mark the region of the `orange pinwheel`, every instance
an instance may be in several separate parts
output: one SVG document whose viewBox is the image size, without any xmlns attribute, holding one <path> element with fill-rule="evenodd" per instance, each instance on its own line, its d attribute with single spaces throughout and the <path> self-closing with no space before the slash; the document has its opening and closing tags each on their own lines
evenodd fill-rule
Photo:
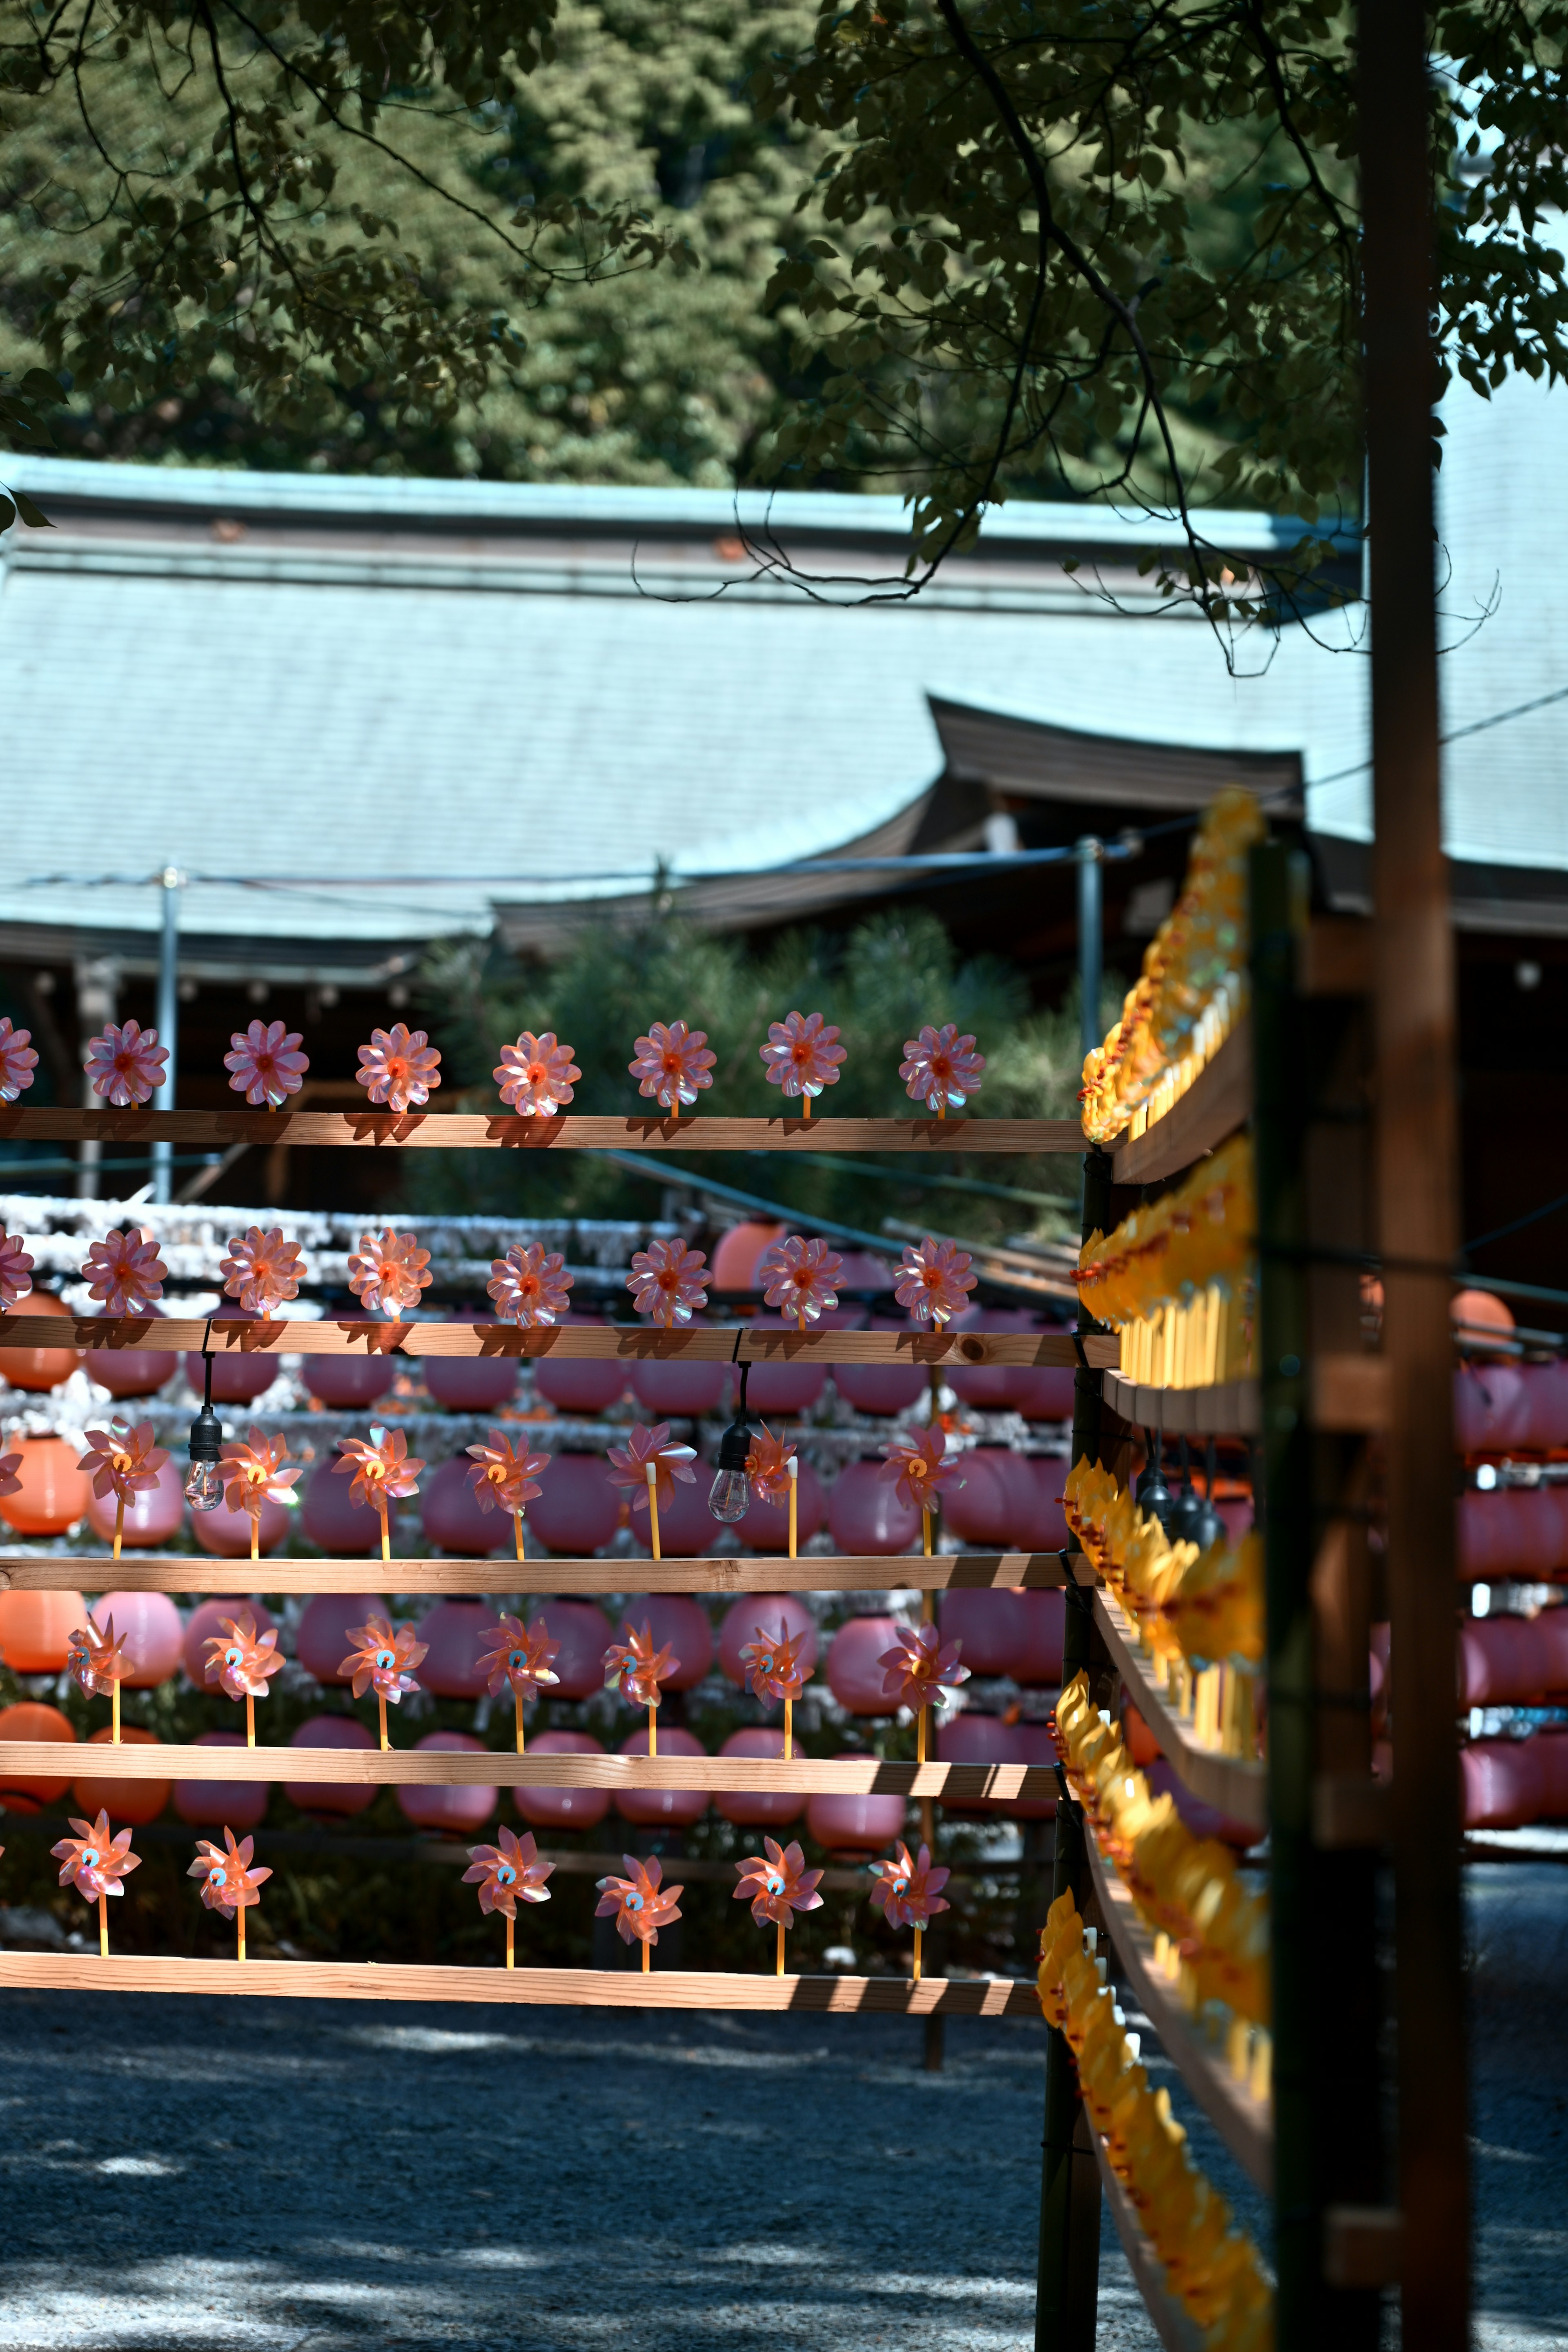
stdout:
<svg viewBox="0 0 1568 2352">
<path fill-rule="evenodd" d="M 967 1305 L 967 1294 L 976 1286 L 977 1278 L 971 1271 L 972 1256 L 951 1242 L 926 1237 L 918 1246 L 906 1245 L 894 1284 L 895 1297 L 917 1323 L 930 1319 L 940 1326 Z"/>
<path fill-rule="evenodd" d="M 373 1029 L 371 1044 L 357 1048 L 360 1068 L 354 1073 L 356 1082 L 365 1087 L 369 1101 L 400 1114 L 426 1104 L 431 1091 L 440 1086 L 440 1052 L 428 1046 L 426 1032 L 411 1030 L 399 1021 L 388 1031 Z"/>
<path fill-rule="evenodd" d="M 141 1858 L 131 1852 L 132 1831 L 129 1827 L 111 1836 L 108 1811 L 100 1810 L 94 1823 L 72 1816 L 69 1826 L 78 1835 L 63 1839 L 51 1848 L 51 1854 L 62 1863 L 58 1884 L 72 1886 L 89 1902 L 123 1895 L 123 1876 L 140 1865 Z"/>
<path fill-rule="evenodd" d="M 611 1643 L 603 1654 L 606 1687 L 616 1687 L 631 1704 L 655 1709 L 660 1705 L 660 1683 L 679 1669 L 680 1662 L 673 1654 L 670 1643 L 656 1649 L 649 1622 L 645 1622 L 640 1633 L 626 1622 L 622 1628 L 628 1637 L 625 1643 Z"/>
<path fill-rule="evenodd" d="M 190 1865 L 186 1874 L 202 1878 L 201 1898 L 204 1906 L 237 1921 L 237 1957 L 242 1963 L 246 1957 L 245 1911 L 260 1904 L 260 1884 L 272 1874 L 269 1867 L 250 1868 L 254 1842 L 249 1835 L 237 1844 L 232 1829 L 224 1827 L 226 1852 L 209 1841 L 197 1840 L 197 1859 Z"/>
<path fill-rule="evenodd" d="M 643 1967 L 648 1966 L 648 1947 L 658 1943 L 659 1928 L 671 1925 L 681 1916 L 677 1901 L 684 1890 L 682 1885 L 662 1886 L 662 1865 L 656 1856 L 646 1866 L 633 1856 L 623 1856 L 628 1877 L 607 1876 L 596 1883 L 601 1896 L 595 1916 L 614 1916 L 617 1932 L 628 1945 L 637 1940 L 643 1945 Z"/>
<path fill-rule="evenodd" d="M 753 1695 L 761 1700 L 795 1700 L 800 1694 L 808 1676 L 800 1664 L 800 1654 L 807 1638 L 809 1629 L 804 1629 L 793 1641 L 788 1638 L 786 1626 L 782 1622 L 776 1634 L 768 1634 L 760 1624 L 755 1630 L 755 1640 L 742 1646 L 738 1654 L 747 1671 L 747 1681 Z"/>
<path fill-rule="evenodd" d="M 357 1250 L 348 1255 L 349 1288 L 370 1312 L 384 1312 L 394 1320 L 418 1304 L 423 1291 L 430 1286 L 433 1278 L 427 1271 L 431 1253 L 420 1247 L 414 1234 L 399 1234 L 389 1226 L 379 1234 L 362 1234 Z"/>
<path fill-rule="evenodd" d="M 932 1867 L 928 1847 L 921 1845 L 917 1861 L 912 1861 L 903 1842 L 899 1841 L 894 1860 L 877 1862 L 870 1866 L 874 1883 L 869 1894 L 872 1904 L 882 1908 L 890 1926 L 913 1926 L 918 1931 L 926 1928 L 934 1916 L 951 1906 L 939 1892 L 952 1874 L 947 1867 Z"/>
<path fill-rule="evenodd" d="M 252 1224 L 243 1234 L 229 1238 L 228 1254 L 220 1263 L 226 1295 L 237 1299 L 246 1312 L 265 1316 L 297 1297 L 304 1268 L 300 1244 L 285 1238 L 279 1227 L 264 1230 Z"/>
<path fill-rule="evenodd" d="M 339 1674 L 352 1676 L 353 1694 L 357 1698 L 373 1690 L 382 1703 L 400 1704 L 403 1696 L 421 1688 L 411 1671 L 425 1658 L 428 1647 L 417 1640 L 413 1624 L 405 1624 L 395 1633 L 389 1619 L 374 1615 L 362 1627 L 349 1630 L 348 1639 L 357 1646 L 340 1664 Z"/>
<path fill-rule="evenodd" d="M 535 1839 L 531 1832 L 519 1838 L 507 1827 L 500 1828 L 498 1846 L 478 1845 L 469 1849 L 471 1867 L 463 1874 L 464 1883 L 476 1883 L 480 1913 L 500 1912 L 507 1921 L 506 1967 L 514 1967 L 514 1937 L 517 1902 L 537 1904 L 552 1899 L 545 1883 L 556 1865 L 538 1859 Z"/>
<path fill-rule="evenodd" d="M 765 1856 L 749 1858 L 733 1865 L 740 1876 L 732 1898 L 751 1901 L 752 1919 L 759 1927 L 771 1920 L 782 1929 L 793 1925 L 794 1912 L 821 1907 L 824 1899 L 816 1890 L 824 1874 L 821 1869 L 805 1870 L 803 1848 L 794 1841 L 784 1849 L 770 1837 L 765 1837 Z"/>
<path fill-rule="evenodd" d="M 119 1684 L 130 1675 L 132 1665 L 124 1654 L 125 1635 L 116 1636 L 111 1612 L 103 1630 L 89 1616 L 84 1626 L 70 1633 L 66 1670 L 87 1698 L 103 1693 L 118 1696 Z"/>
</svg>

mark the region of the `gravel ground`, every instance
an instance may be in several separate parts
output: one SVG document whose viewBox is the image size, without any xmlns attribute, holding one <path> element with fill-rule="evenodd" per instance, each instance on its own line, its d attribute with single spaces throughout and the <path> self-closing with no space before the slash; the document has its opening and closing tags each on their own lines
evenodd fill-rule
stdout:
<svg viewBox="0 0 1568 2352">
<path fill-rule="evenodd" d="M 129 2347 L 186 2352 L 238 2345 L 262 2352 L 693 2352 L 750 2336 L 816 2352 L 920 2344 L 923 2352 L 1016 2352 L 1031 2343 L 1044 2029 L 1026 2022 L 952 2021 L 943 2073 L 921 2072 L 920 2029 L 899 2020 L 701 2017 L 249 2001 L 22 1994 L 0 2003 L 0 2168 L 7 2222 L 0 2252 L 0 2348 Z M 1568 2096 L 1568 1870 L 1499 1864 L 1472 1871 L 1479 2352 L 1568 2348 L 1568 2232 L 1562 2210 Z M 1156 2352 L 1109 2221 L 1103 2230 L 1100 2352 Z M 1256 2228 L 1263 2217 L 1199 2118 L 1194 2146 Z"/>
</svg>

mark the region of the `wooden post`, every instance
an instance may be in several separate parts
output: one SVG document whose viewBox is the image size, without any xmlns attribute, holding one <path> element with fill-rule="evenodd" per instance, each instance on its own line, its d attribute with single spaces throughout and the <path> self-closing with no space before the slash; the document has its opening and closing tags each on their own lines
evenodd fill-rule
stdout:
<svg viewBox="0 0 1568 2352">
<path fill-rule="evenodd" d="M 1460 2352 L 1469 2339 L 1469 2238 L 1458 1753 L 1454 1731 L 1454 1484 L 1449 1273 L 1458 1242 L 1453 955 L 1441 827 L 1432 455 L 1434 236 L 1427 18 L 1419 0 L 1364 0 L 1360 17 L 1365 414 L 1370 530 L 1378 1233 L 1384 1261 L 1383 1349 L 1389 1366 L 1391 1423 L 1385 1445 L 1387 1561 L 1395 1685 L 1394 1800 L 1403 2340 L 1427 2352 Z"/>
</svg>

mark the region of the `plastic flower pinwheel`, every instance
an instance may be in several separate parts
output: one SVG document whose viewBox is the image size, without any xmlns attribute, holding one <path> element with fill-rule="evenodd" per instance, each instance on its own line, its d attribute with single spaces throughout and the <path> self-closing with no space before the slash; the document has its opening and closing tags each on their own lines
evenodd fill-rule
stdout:
<svg viewBox="0 0 1568 2352">
<path fill-rule="evenodd" d="M 919 1759 L 924 1761 L 926 1708 L 945 1691 L 970 1678 L 970 1670 L 960 1664 L 961 1642 L 955 1641 L 943 1645 L 937 1627 L 928 1622 L 912 1629 L 900 1629 L 896 1645 L 879 1656 L 878 1663 L 884 1670 L 883 1696 L 899 1706 L 906 1706 L 919 1713 Z"/>
<path fill-rule="evenodd" d="M 656 1650 L 648 1621 L 637 1631 L 627 1622 L 622 1627 L 628 1636 L 626 1643 L 608 1644 L 603 1656 L 606 1687 L 616 1687 L 632 1705 L 656 1710 L 660 1703 L 660 1683 L 679 1669 L 680 1662 L 668 1643 Z"/>
<path fill-rule="evenodd" d="M 844 1258 L 821 1239 L 790 1235 L 772 1244 L 760 1262 L 756 1277 L 767 1305 L 780 1307 L 786 1318 L 793 1315 L 799 1329 L 837 1305 L 836 1284 L 843 1270 Z"/>
<path fill-rule="evenodd" d="M 622 1857 L 629 1877 L 623 1879 L 609 1875 L 596 1883 L 601 1896 L 595 1916 L 615 1916 L 617 1932 L 629 1946 L 635 1939 L 643 1945 L 642 1965 L 645 1971 L 649 1968 L 649 1947 L 658 1943 L 659 1929 L 681 1918 L 677 1901 L 684 1890 L 682 1885 L 662 1886 L 662 1865 L 656 1856 L 646 1866 L 630 1855 Z"/>
<path fill-rule="evenodd" d="M 380 1235 L 363 1234 L 357 1250 L 348 1256 L 349 1287 L 371 1313 L 382 1311 L 394 1320 L 416 1304 L 433 1279 L 427 1270 L 431 1253 L 419 1247 L 415 1234 L 399 1234 L 388 1226 Z"/>
<path fill-rule="evenodd" d="M 626 1286 L 633 1294 L 636 1311 L 648 1316 L 653 1323 L 667 1328 L 690 1321 L 693 1311 L 706 1306 L 706 1255 L 690 1249 L 683 1240 L 654 1239 L 647 1251 L 634 1253 Z"/>
<path fill-rule="evenodd" d="M 784 1975 L 784 1937 L 796 1912 L 821 1907 L 824 1899 L 816 1890 L 823 1873 L 821 1869 L 804 1870 L 804 1852 L 798 1842 L 783 1848 L 770 1837 L 765 1837 L 763 1857 L 751 1857 L 734 1865 L 739 1874 L 732 1899 L 750 1901 L 753 1922 L 760 1927 L 771 1921 L 777 1928 L 777 1974 Z"/>
<path fill-rule="evenodd" d="M 912 1861 L 902 1840 L 897 1843 L 895 1859 L 873 1864 L 870 1902 L 882 1908 L 888 1923 L 895 1927 L 911 1926 L 915 1932 L 914 1977 L 920 1976 L 921 1934 L 936 1915 L 951 1907 L 939 1892 L 952 1874 L 947 1867 L 932 1867 L 928 1846 L 921 1845 L 917 1861 Z"/>
<path fill-rule="evenodd" d="M 284 1496 L 302 1475 L 300 1466 L 283 1468 L 288 1459 L 287 1443 L 281 1436 L 270 1438 L 253 1424 L 246 1443 L 232 1442 L 220 1459 L 219 1474 L 226 1482 L 226 1500 L 231 1511 L 246 1510 L 251 1517 L 251 1559 L 259 1559 L 259 1524 L 264 1502 Z"/>
<path fill-rule="evenodd" d="M 129 1233 L 111 1231 L 103 1241 L 91 1243 L 80 1273 L 89 1285 L 91 1297 L 102 1303 L 110 1317 L 134 1316 L 161 1297 L 167 1271 L 151 1231 L 135 1228 Z"/>
<path fill-rule="evenodd" d="M 221 1633 L 205 1638 L 205 1683 L 220 1687 L 231 1700 L 246 1699 L 247 1746 L 255 1746 L 254 1702 L 268 1696 L 268 1678 L 282 1670 L 284 1660 L 278 1649 L 275 1628 L 258 1636 L 253 1612 L 247 1606 L 230 1619 L 220 1619 Z"/>
<path fill-rule="evenodd" d="M 231 1034 L 231 1051 L 223 1057 L 231 1089 L 243 1094 L 250 1106 L 279 1108 L 289 1095 L 300 1092 L 304 1074 L 309 1067 L 309 1057 L 298 1050 L 302 1043 L 301 1033 L 288 1032 L 282 1020 L 267 1024 L 252 1019 L 246 1032 Z"/>
<path fill-rule="evenodd" d="M 573 1047 L 560 1044 L 554 1033 L 547 1032 L 538 1035 L 524 1030 L 513 1045 L 500 1047 L 500 1060 L 492 1074 L 500 1088 L 501 1101 L 516 1114 L 550 1118 L 574 1099 L 574 1084 L 583 1075 L 572 1059 Z"/>
<path fill-rule="evenodd" d="M 762 1701 L 792 1701 L 798 1696 L 808 1675 L 800 1664 L 800 1654 L 808 1636 L 805 1629 L 791 1641 L 782 1622 L 775 1634 L 769 1634 L 762 1625 L 755 1627 L 755 1640 L 742 1646 L 738 1654 L 745 1666 L 749 1686 L 755 1696 Z"/>
<path fill-rule="evenodd" d="M 87 1698 L 104 1693 L 114 1696 L 117 1718 L 119 1685 L 128 1676 L 132 1666 L 124 1653 L 125 1635 L 116 1636 L 111 1612 L 101 1629 L 89 1614 L 83 1626 L 71 1633 L 65 1670 Z"/>
<path fill-rule="evenodd" d="M 340 1664 L 339 1674 L 353 1676 L 353 1695 L 357 1698 L 373 1689 L 377 1698 L 380 1713 L 382 1748 L 389 1748 L 385 1711 L 388 1703 L 400 1704 L 404 1694 L 416 1692 L 421 1687 L 411 1671 L 426 1657 L 427 1646 L 417 1640 L 412 1624 L 405 1624 L 395 1633 L 389 1620 L 374 1615 L 363 1627 L 349 1630 L 348 1639 L 358 1645 Z"/>
<path fill-rule="evenodd" d="M 675 1481 L 695 1484 L 695 1448 L 669 1444 L 670 1424 L 634 1425 L 626 1448 L 607 1448 L 611 1484 L 631 1490 L 629 1510 L 648 1509 L 650 1521 L 650 1544 L 655 1558 L 659 1558 L 658 1512 L 673 1501 Z"/>
<path fill-rule="evenodd" d="M 0 1102 L 13 1101 L 34 1084 L 33 1073 L 38 1061 L 38 1054 L 31 1047 L 30 1030 L 14 1028 L 10 1017 L 0 1017 Z"/>
<path fill-rule="evenodd" d="M 546 1252 L 541 1243 L 513 1244 L 503 1258 L 491 1261 L 491 1279 L 486 1286 L 500 1319 L 528 1328 L 553 1325 L 568 1309 L 568 1295 L 575 1278 L 566 1271 L 561 1252 Z"/>
<path fill-rule="evenodd" d="M 976 1052 L 973 1034 L 960 1035 L 954 1024 L 945 1024 L 939 1029 L 927 1025 L 921 1028 L 917 1038 L 906 1041 L 900 1076 L 907 1081 L 906 1092 L 911 1100 L 922 1101 L 941 1118 L 949 1108 L 960 1108 L 980 1087 L 986 1059 Z"/>
<path fill-rule="evenodd" d="M 417 1477 L 426 1465 L 422 1458 L 408 1456 L 406 1437 L 400 1432 L 374 1431 L 372 1443 L 350 1439 L 340 1441 L 340 1458 L 333 1465 L 335 1474 L 353 1473 L 350 1502 L 376 1507 L 382 1521 L 383 1559 L 389 1559 L 389 1505 L 394 1500 L 405 1498 L 418 1492 Z"/>
<path fill-rule="evenodd" d="M 826 1024 L 822 1013 L 804 1015 L 793 1010 L 783 1023 L 770 1024 L 768 1043 L 759 1048 L 768 1083 L 779 1085 L 786 1097 L 804 1097 L 808 1118 L 812 1099 L 838 1080 L 839 1067 L 848 1056 L 838 1042 L 840 1029 Z"/>
<path fill-rule="evenodd" d="M 791 1467 L 795 1453 L 795 1446 L 773 1436 L 763 1423 L 752 1432 L 745 1467 L 757 1500 L 776 1506 L 786 1502 L 795 1484 Z"/>
<path fill-rule="evenodd" d="M 0 1454 L 0 1496 L 19 1492 L 23 1482 L 18 1475 L 23 1458 L 20 1454 Z"/>
<path fill-rule="evenodd" d="M 24 1236 L 20 1234 L 8 1234 L 0 1230 L 0 1312 L 5 1311 L 31 1292 L 33 1286 L 31 1276 L 34 1259 L 22 1246 Z"/>
<path fill-rule="evenodd" d="M 426 1033 L 410 1030 L 399 1021 L 388 1031 L 373 1029 L 371 1043 L 357 1049 L 360 1066 L 354 1077 L 366 1090 L 369 1102 L 400 1114 L 426 1104 L 431 1092 L 442 1083 L 438 1067 L 442 1055 L 428 1045 Z"/>
<path fill-rule="evenodd" d="M 297 1297 L 305 1268 L 300 1244 L 284 1238 L 280 1228 L 264 1230 L 252 1224 L 243 1235 L 231 1236 L 227 1244 L 228 1254 L 220 1263 L 226 1295 L 235 1298 L 245 1311 L 264 1316 Z"/>
<path fill-rule="evenodd" d="M 123 1878 L 142 1862 L 131 1850 L 132 1831 L 129 1827 L 111 1837 L 108 1811 L 100 1810 L 94 1823 L 72 1816 L 69 1825 L 78 1836 L 60 1840 L 51 1849 L 52 1855 L 62 1862 L 58 1885 L 71 1886 L 89 1902 L 97 1902 L 100 1916 L 100 1956 L 108 1957 L 107 1898 L 123 1896 Z"/>
<path fill-rule="evenodd" d="M 113 1557 L 120 1558 L 125 1507 L 141 1492 L 156 1488 L 160 1473 L 170 1458 L 166 1450 L 153 1444 L 153 1426 L 150 1420 L 133 1427 L 116 1418 L 108 1431 L 90 1430 L 86 1433 L 88 1451 L 78 1462 L 78 1468 L 91 1475 L 94 1496 L 102 1500 L 112 1492 L 118 1500 Z"/>
<path fill-rule="evenodd" d="M 886 1441 L 882 1450 L 885 1458 L 880 1472 L 883 1480 L 896 1479 L 898 1500 L 929 1513 L 936 1493 L 951 1482 L 964 1483 L 957 1476 L 959 1458 L 947 1459 L 945 1434 L 940 1426 L 921 1429 L 915 1436 Z"/>
<path fill-rule="evenodd" d="M 907 1245 L 894 1282 L 895 1297 L 917 1323 L 930 1319 L 940 1326 L 966 1305 L 966 1295 L 976 1286 L 977 1277 L 970 1272 L 972 1257 L 951 1242 L 926 1238 L 917 1246 Z"/>
<path fill-rule="evenodd" d="M 538 1475 L 548 1468 L 552 1456 L 523 1452 L 519 1454 L 503 1431 L 491 1428 L 489 1444 L 472 1444 L 467 1450 L 475 1462 L 467 1477 L 483 1514 L 500 1507 L 513 1514 L 517 1534 L 517 1558 L 522 1559 L 521 1520 L 524 1505 L 541 1495 Z"/>
<path fill-rule="evenodd" d="M 245 1909 L 260 1905 L 260 1884 L 273 1874 L 268 1867 L 250 1868 L 255 1842 L 249 1835 L 237 1844 L 232 1830 L 226 1825 L 224 1832 L 226 1852 L 207 1840 L 197 1840 L 197 1859 L 188 1868 L 187 1875 L 203 1879 L 201 1896 L 204 1906 L 237 1921 L 237 1958 L 243 1962 L 246 1956 Z"/>
<path fill-rule="evenodd" d="M 519 1839 L 508 1827 L 499 1829 L 499 1846 L 477 1845 L 468 1850 L 472 1866 L 463 1874 L 464 1883 L 477 1883 L 479 1905 L 483 1915 L 500 1911 L 507 1921 L 506 1967 L 514 1967 L 514 1935 L 517 1902 L 537 1904 L 552 1899 L 545 1883 L 556 1865 L 538 1859 L 535 1839 L 531 1832 Z"/>
<path fill-rule="evenodd" d="M 699 1090 L 712 1087 L 711 1072 L 718 1057 L 707 1045 L 707 1032 L 690 1030 L 683 1020 L 668 1024 L 654 1021 L 647 1035 L 637 1037 L 634 1060 L 628 1065 L 629 1074 L 639 1080 L 639 1093 L 673 1113 L 679 1105 L 694 1103 Z"/>
<path fill-rule="evenodd" d="M 168 1051 L 158 1045 L 156 1029 L 142 1030 L 133 1018 L 121 1027 L 111 1023 L 89 1041 L 84 1067 L 95 1092 L 115 1108 L 123 1108 L 146 1103 L 154 1089 L 163 1084 Z"/>
<path fill-rule="evenodd" d="M 490 1646 L 480 1653 L 479 1665 L 489 1671 L 489 1691 L 495 1696 L 510 1684 L 518 1703 L 519 1752 L 522 1752 L 521 1704 L 524 1699 L 540 1697 L 559 1684 L 559 1677 L 552 1668 L 562 1643 L 551 1638 L 542 1614 L 525 1629 L 520 1618 L 502 1612 L 496 1625 L 479 1638 Z"/>
</svg>

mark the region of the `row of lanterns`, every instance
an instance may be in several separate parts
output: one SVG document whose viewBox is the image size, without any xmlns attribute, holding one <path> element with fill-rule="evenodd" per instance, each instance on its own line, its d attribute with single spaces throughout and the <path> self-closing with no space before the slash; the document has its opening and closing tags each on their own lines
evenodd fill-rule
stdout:
<svg viewBox="0 0 1568 2352">
<path fill-rule="evenodd" d="M 1058 1458 L 1020 1455 L 1002 1447 L 979 1447 L 965 1454 L 963 1484 L 943 1492 L 943 1525 L 963 1542 L 989 1549 L 1056 1550 L 1069 1541 L 1059 1497 L 1064 1469 Z M 848 1556 L 900 1555 L 921 1540 L 921 1515 L 882 1475 L 880 1459 L 848 1463 L 826 1489 L 810 1463 L 802 1461 L 797 1487 L 798 1541 L 804 1546 L 826 1528 L 837 1550 Z M 82 1520 L 105 1542 L 115 1535 L 116 1499 L 94 1497 L 76 1447 L 58 1436 L 9 1440 L 17 1460 L 18 1490 L 0 1497 L 0 1515 L 19 1536 L 57 1537 Z M 554 1455 L 541 1494 L 527 1507 L 526 1522 L 537 1549 L 571 1558 L 591 1558 L 612 1541 L 621 1522 L 624 1498 L 601 1454 L 566 1452 Z M 444 1462 L 426 1478 L 418 1502 L 425 1541 L 445 1552 L 481 1559 L 510 1545 L 512 1522 L 505 1513 L 482 1513 L 468 1481 L 466 1454 Z M 302 1487 L 299 1516 L 303 1536 L 328 1557 L 367 1557 L 381 1548 L 378 1512 L 352 1499 L 330 1456 L 318 1462 Z M 173 1458 L 124 1511 L 122 1542 L 130 1548 L 162 1548 L 174 1539 L 185 1516 L 182 1465 Z M 659 1507 L 661 1548 L 667 1558 L 697 1558 L 710 1551 L 723 1531 L 700 1485 L 677 1485 L 672 1501 Z M 203 1550 L 222 1559 L 249 1556 L 251 1515 L 223 1505 L 191 1516 L 192 1531 Z M 753 1500 L 734 1528 L 744 1546 L 776 1554 L 788 1549 L 788 1514 Z M 259 1514 L 259 1544 L 264 1556 L 278 1550 L 289 1532 L 290 1510 L 269 1497 Z"/>
</svg>

